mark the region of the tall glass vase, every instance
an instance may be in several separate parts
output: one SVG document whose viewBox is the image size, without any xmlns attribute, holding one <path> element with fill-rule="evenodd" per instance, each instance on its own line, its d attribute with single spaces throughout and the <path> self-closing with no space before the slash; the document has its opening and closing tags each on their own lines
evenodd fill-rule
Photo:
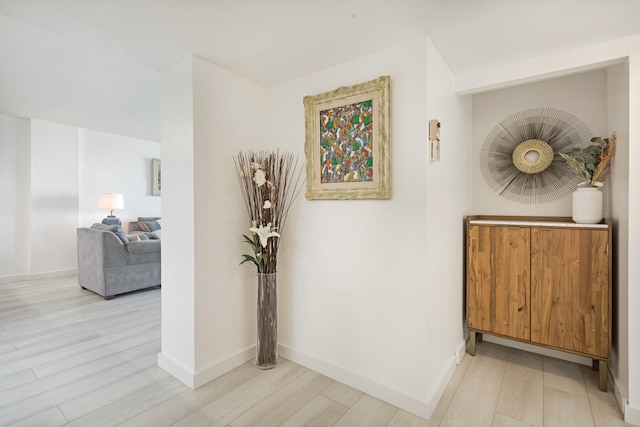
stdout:
<svg viewBox="0 0 640 427">
<path fill-rule="evenodd" d="M 257 335 L 256 358 L 256 366 L 261 369 L 270 369 L 275 367 L 277 363 L 278 355 L 277 324 L 277 273 L 258 273 L 257 308 Z"/>
</svg>

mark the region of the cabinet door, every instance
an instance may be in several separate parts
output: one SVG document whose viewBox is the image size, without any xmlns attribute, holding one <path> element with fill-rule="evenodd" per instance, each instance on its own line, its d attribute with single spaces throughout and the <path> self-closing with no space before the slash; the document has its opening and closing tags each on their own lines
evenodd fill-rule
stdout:
<svg viewBox="0 0 640 427">
<path fill-rule="evenodd" d="M 518 227 L 500 227 L 472 225 L 468 227 L 467 280 L 467 298 L 466 302 L 467 322 L 470 328 L 525 340 L 530 340 L 530 229 Z"/>
<path fill-rule="evenodd" d="M 531 341 L 541 344 L 606 358 L 609 358 L 609 273 L 608 230 L 582 230 L 533 228 L 531 232 L 532 245 L 531 274 Z"/>
</svg>

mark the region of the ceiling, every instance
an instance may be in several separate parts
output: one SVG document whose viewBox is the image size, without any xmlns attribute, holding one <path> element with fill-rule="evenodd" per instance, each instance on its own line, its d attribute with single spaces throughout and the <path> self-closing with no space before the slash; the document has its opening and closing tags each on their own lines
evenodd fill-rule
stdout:
<svg viewBox="0 0 640 427">
<path fill-rule="evenodd" d="M 640 32 L 640 0 L 545 0 L 531 1 L 507 0 L 175 0 L 0 0 L 0 14 L 162 72 L 191 52 L 249 79 L 268 86 L 310 73 L 424 34 L 429 34 L 454 75 L 493 65 Z"/>
<path fill-rule="evenodd" d="M 25 84 L 23 56 L 32 55 L 31 64 L 40 62 L 43 55 L 54 57 L 47 66 L 63 78 L 67 74 L 60 64 L 62 58 L 74 70 L 82 67 L 81 58 L 93 58 L 91 71 L 99 74 L 101 69 L 94 64 L 109 59 L 116 69 L 136 70 L 136 81 L 159 81 L 159 75 L 189 54 L 194 54 L 246 78 L 266 86 L 272 86 L 349 60 L 427 33 L 454 74 L 459 75 L 480 69 L 628 35 L 640 33 L 640 1 L 636 0 L 317 0 L 0 0 L 0 39 L 3 34 L 2 25 L 20 27 L 5 37 L 24 39 L 32 38 L 32 42 L 0 40 L 0 98 L 15 98 L 19 102 L 34 94 L 20 92 L 16 88 Z M 143 98 L 151 96 L 149 104 L 159 104 L 159 94 L 141 94 L 135 105 L 144 104 Z M 38 98 L 55 89 L 38 87 Z M 77 79 L 63 82 L 68 94 Z M 34 71 L 31 80 L 51 78 Z M 97 86 L 88 84 L 77 91 L 86 93 Z M 0 112 L 12 113 L 1 99 Z M 57 102 L 74 96 L 57 93 Z M 35 114 L 22 107 L 16 114 Z M 48 109 L 64 108 L 59 104 L 52 104 Z M 126 92 L 132 92 L 137 84 L 132 83 Z M 15 66 L 11 73 L 1 68 Z M 65 50 L 63 45 L 74 46 Z"/>
</svg>

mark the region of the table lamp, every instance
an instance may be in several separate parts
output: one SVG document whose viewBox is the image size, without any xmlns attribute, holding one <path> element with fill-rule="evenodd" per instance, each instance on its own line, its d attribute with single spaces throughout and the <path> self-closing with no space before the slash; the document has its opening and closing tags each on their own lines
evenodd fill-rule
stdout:
<svg viewBox="0 0 640 427">
<path fill-rule="evenodd" d="M 120 193 L 106 193 L 99 195 L 98 204 L 98 208 L 103 209 L 109 209 L 109 215 L 101 221 L 102 223 L 108 225 L 116 225 L 121 226 L 121 220 L 113 215 L 113 210 L 118 209 L 124 209 L 123 195 Z"/>
</svg>

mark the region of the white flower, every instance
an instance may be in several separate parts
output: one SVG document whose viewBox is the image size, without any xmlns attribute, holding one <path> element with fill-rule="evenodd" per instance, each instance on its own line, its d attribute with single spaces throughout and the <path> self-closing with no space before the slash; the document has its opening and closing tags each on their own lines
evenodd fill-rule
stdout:
<svg viewBox="0 0 640 427">
<path fill-rule="evenodd" d="M 265 200 L 264 204 L 263 205 L 263 209 L 269 209 L 273 207 L 273 205 L 269 200 Z"/>
<path fill-rule="evenodd" d="M 261 169 L 264 167 L 259 163 L 255 162 L 251 162 L 251 167 L 257 170 Z"/>
<path fill-rule="evenodd" d="M 259 187 L 263 186 L 267 182 L 266 180 L 266 176 L 264 171 L 260 169 L 259 169 L 255 171 L 253 180 L 254 180 Z"/>
<path fill-rule="evenodd" d="M 277 232 L 271 230 L 271 223 L 269 223 L 265 226 L 261 225 L 257 228 L 253 227 L 249 230 L 259 236 L 260 242 L 263 248 L 266 248 L 268 238 L 273 237 L 281 237 Z"/>
</svg>

